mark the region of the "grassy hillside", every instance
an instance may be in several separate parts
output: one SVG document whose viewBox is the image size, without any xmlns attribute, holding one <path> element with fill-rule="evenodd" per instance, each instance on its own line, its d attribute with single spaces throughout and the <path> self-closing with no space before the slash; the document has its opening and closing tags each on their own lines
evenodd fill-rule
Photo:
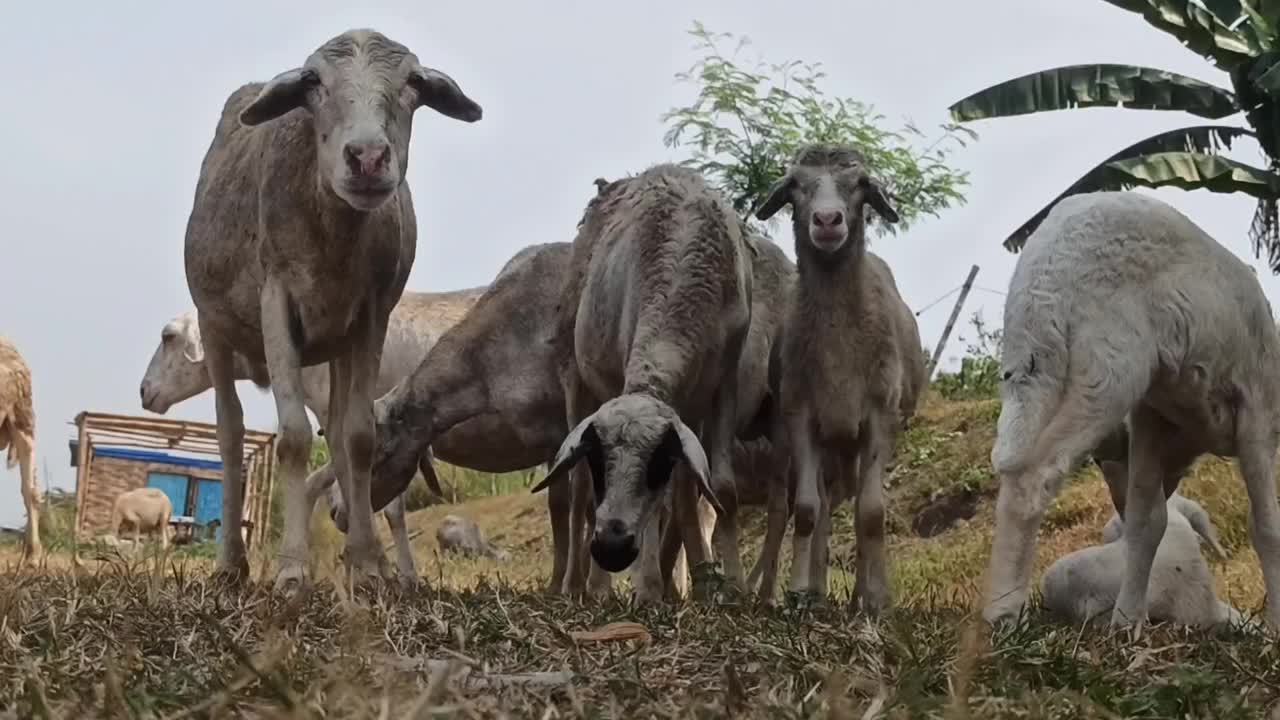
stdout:
<svg viewBox="0 0 1280 720">
<path fill-rule="evenodd" d="M 833 606 L 762 608 L 749 599 L 722 598 L 719 604 L 634 609 L 624 600 L 575 602 L 540 594 L 550 567 L 551 544 L 544 499 L 517 488 L 508 494 L 416 510 L 409 519 L 419 571 L 432 585 L 418 592 L 351 597 L 343 588 L 336 560 L 341 538 L 322 515 L 313 520 L 318 586 L 300 601 L 284 601 L 260 581 L 240 592 L 206 585 L 208 558 L 175 557 L 159 570 L 138 560 L 92 560 L 78 577 L 61 554 L 41 571 L 15 571 L 16 549 L 0 550 L 0 562 L 11 563 L 0 579 L 0 717 L 710 717 L 856 718 L 876 709 L 888 718 L 1266 717 L 1280 701 L 1280 652 L 1272 641 L 1254 635 L 1153 627 L 1136 641 L 1121 633 L 1065 626 L 1035 611 L 1022 626 L 987 637 L 971 614 L 989 546 L 995 482 L 988 465 L 998 402 L 930 398 L 901 441 L 889 477 L 890 565 L 898 606 L 877 624 L 852 615 L 844 603 L 852 586 L 853 521 L 849 507 L 838 512 L 833 538 Z M 1198 462 L 1183 489 L 1212 513 L 1231 559 L 1213 564 L 1222 596 L 1248 611 L 1263 601 L 1260 577 L 1247 537 L 1247 499 L 1232 465 L 1212 457 Z M 1048 514 L 1039 545 L 1038 570 L 1068 551 L 1095 542 L 1111 510 L 1103 482 L 1090 467 L 1071 480 Z M 472 518 L 513 557 L 506 562 L 438 556 L 434 532 L 449 512 Z M 501 679 L 532 672 L 571 672 L 570 683 L 496 688 L 465 679 L 445 682 L 445 668 Z M 638 622 L 648 634 L 639 640 L 591 643 L 573 635 L 616 621 Z M 747 561 L 754 561 L 764 518 L 754 509 L 747 519 Z M 260 555 L 253 565 L 264 579 L 271 566 Z"/>
</svg>

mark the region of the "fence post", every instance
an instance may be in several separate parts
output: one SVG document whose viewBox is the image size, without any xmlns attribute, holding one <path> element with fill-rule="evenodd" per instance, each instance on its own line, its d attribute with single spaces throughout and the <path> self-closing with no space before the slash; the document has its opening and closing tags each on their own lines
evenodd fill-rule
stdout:
<svg viewBox="0 0 1280 720">
<path fill-rule="evenodd" d="M 961 290 L 927 368 L 926 378 L 931 381 L 936 367 L 964 303 L 980 267 L 975 264 L 971 268 Z"/>
</svg>

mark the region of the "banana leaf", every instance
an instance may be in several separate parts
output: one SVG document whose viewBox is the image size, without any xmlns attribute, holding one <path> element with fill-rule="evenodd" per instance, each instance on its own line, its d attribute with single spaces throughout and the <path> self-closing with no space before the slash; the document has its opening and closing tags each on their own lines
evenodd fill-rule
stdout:
<svg viewBox="0 0 1280 720">
<path fill-rule="evenodd" d="M 1173 185 L 1171 180 L 1160 185 L 1133 175 L 1142 172 L 1142 160 L 1149 158 L 1164 158 L 1165 165 L 1174 156 L 1186 156 L 1230 163 L 1234 162 L 1217 156 L 1222 149 L 1230 149 L 1233 140 L 1243 136 L 1254 136 L 1253 132 L 1245 128 L 1229 126 L 1205 125 L 1177 129 L 1160 133 L 1133 144 L 1112 155 L 1087 172 L 1006 238 L 1003 244 L 1006 249 L 1017 253 L 1054 206 L 1064 198 L 1071 195 L 1106 190 L 1126 190 L 1139 185 L 1153 187 Z M 1254 172 L 1271 177 L 1280 189 L 1280 180 L 1266 171 L 1249 168 Z M 1197 174 L 1188 174 L 1189 178 L 1200 177 L 1197 167 Z"/>
<path fill-rule="evenodd" d="M 1032 73 L 1000 83 L 962 99 L 950 107 L 951 117 L 957 121 L 964 121 L 1086 107 L 1122 107 L 1138 109 L 1183 111 L 1211 119 L 1226 117 L 1239 111 L 1234 94 L 1225 89 L 1184 75 L 1148 67 L 1112 64 L 1093 64 L 1061 67 Z"/>
<path fill-rule="evenodd" d="M 1213 61 L 1222 69 L 1230 69 L 1265 49 L 1251 24 L 1245 23 L 1232 27 L 1218 16 L 1240 15 L 1229 6 L 1240 7 L 1240 3 L 1230 0 L 1208 0 L 1205 5 L 1214 8 L 1213 13 L 1192 0 L 1103 0 L 1110 4 L 1141 15 L 1151 25 L 1175 37 L 1191 50 Z"/>
</svg>

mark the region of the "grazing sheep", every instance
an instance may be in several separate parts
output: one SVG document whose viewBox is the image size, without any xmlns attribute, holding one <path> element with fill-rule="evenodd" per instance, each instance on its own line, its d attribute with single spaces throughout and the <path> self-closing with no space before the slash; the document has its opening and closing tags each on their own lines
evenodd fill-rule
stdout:
<svg viewBox="0 0 1280 720">
<path fill-rule="evenodd" d="M 439 337 L 466 314 L 483 292 L 484 287 L 435 293 L 405 292 L 391 313 L 375 388 L 377 394 L 382 395 L 412 371 Z M 196 311 L 191 310 L 169 321 L 162 330 L 161 338 L 140 384 L 143 408 L 163 415 L 171 406 L 204 392 L 212 386 L 205 364 Z M 396 545 L 396 562 L 401 581 L 410 584 L 417 580 L 405 524 L 403 498 L 397 497 L 382 509 Z M 302 369 L 302 389 L 305 405 L 316 415 L 322 432 L 327 423 L 329 396 L 329 374 L 326 367 L 313 366 Z M 330 487 L 336 487 L 334 473 L 317 473 L 308 478 L 309 506 Z M 264 378 L 252 378 L 253 366 L 237 353 L 233 361 L 235 379 L 251 379 L 264 389 L 270 383 Z M 428 447 L 419 458 L 418 465 L 432 491 L 440 496 L 441 489 L 431 464 L 431 455 Z"/>
<path fill-rule="evenodd" d="M 1203 508 L 1192 500 L 1175 492 L 1168 500 L 1167 527 L 1152 564 L 1149 589 L 1149 616 L 1154 620 L 1167 620 L 1182 624 L 1208 626 L 1241 622 L 1243 615 L 1216 597 L 1213 576 L 1200 550 L 1200 542 L 1204 541 L 1221 559 L 1226 556 L 1217 539 L 1216 529 Z M 1041 590 L 1046 608 L 1076 623 L 1088 622 L 1112 610 L 1119 594 L 1127 551 L 1122 522 L 1118 513 L 1105 526 L 1102 533 L 1104 544 L 1075 551 L 1061 558 L 1048 568 L 1042 580 Z M 1124 464 L 1109 462 L 1104 476 L 1113 498 L 1124 498 L 1129 470 Z"/>
<path fill-rule="evenodd" d="M 983 614 L 990 623 L 1018 615 L 1025 604 L 1037 533 L 1044 511 L 1075 464 L 1129 416 L 1128 482 L 1123 506 L 1125 549 L 1123 578 L 1111 618 L 1112 624 L 1141 624 L 1147 616 L 1150 573 L 1167 521 L 1166 501 L 1187 467 L 1204 452 L 1237 457 L 1250 499 L 1252 538 L 1266 584 L 1266 619 L 1273 628 L 1280 624 L 1280 506 L 1277 502 L 1273 465 L 1279 432 L 1280 340 L 1258 280 L 1245 264 L 1180 213 L 1157 199 L 1134 193 L 1102 192 L 1069 197 L 1058 203 L 1027 242 L 1011 280 L 1004 321 L 1002 407 L 991 461 L 1001 480 Z"/>
<path fill-rule="evenodd" d="M 662 511 L 668 505 L 680 530 L 690 565 L 696 566 L 710 555 L 696 511 L 699 492 L 723 515 L 714 487 L 732 493 L 731 452 L 737 422 L 738 366 L 750 324 L 752 246 L 731 206 L 695 171 L 665 163 L 608 186 L 587 205 L 577 238 L 561 310 L 560 341 L 568 423 L 572 426 L 546 479 L 534 488 L 535 492 L 558 482 L 583 458 L 590 469 L 595 525 L 591 541 L 592 571 L 621 572 L 640 560 L 632 574 L 637 601 L 660 601 L 664 590 L 660 559 Z"/>
<path fill-rule="evenodd" d="M 800 150 L 786 176 L 777 182 L 755 215 L 764 221 L 790 203 L 799 275 L 792 298 L 779 353 L 779 396 L 783 441 L 795 466 L 795 522 L 791 590 L 825 593 L 826 539 L 832 506 L 843 494 L 856 493 L 857 522 L 856 599 L 865 612 L 877 613 L 890 603 L 885 564 L 883 471 L 905 417 L 912 415 L 925 378 L 917 323 L 900 296 L 888 265 L 867 251 L 865 209 L 870 207 L 887 223 L 899 218 L 879 184 L 869 174 L 861 154 L 849 148 L 813 144 Z M 784 492 L 789 475 L 778 475 L 776 493 Z"/>
<path fill-rule="evenodd" d="M 139 547 L 142 533 L 155 533 L 159 535 L 162 549 L 168 548 L 172 507 L 169 497 L 161 490 L 150 487 L 142 487 L 124 492 L 117 496 L 114 502 L 108 536 L 113 538 L 119 533 L 122 523 L 133 529 L 133 547 Z"/>
<path fill-rule="evenodd" d="M 332 381 L 327 436 L 352 512 L 344 557 L 354 580 L 384 578 L 386 562 L 373 531 L 368 474 L 374 445 L 373 393 L 389 317 L 403 290 L 417 249 L 416 219 L 405 175 L 413 112 L 423 104 L 465 122 L 480 120 L 481 110 L 447 74 L 423 66 L 407 48 L 372 30 L 351 30 L 326 42 L 301 65 L 263 83 L 249 83 L 230 95 L 201 168 L 185 242 L 186 277 L 197 310 L 206 363 L 216 394 L 219 446 L 227 477 L 238 477 L 242 466 L 243 416 L 234 385 L 236 353 L 258 368 L 265 366 L 278 411 L 278 461 L 284 489 L 284 527 L 276 585 L 287 589 L 305 581 L 310 509 L 305 472 L 313 438 L 302 395 L 301 367 L 328 362 Z M 223 537 L 218 560 L 219 573 L 233 579 L 247 578 L 248 566 L 240 532 L 243 489 L 231 482 L 223 493 Z"/>
<path fill-rule="evenodd" d="M 487 557 L 502 562 L 510 558 L 509 553 L 492 545 L 485 537 L 475 521 L 453 514 L 443 517 L 436 533 L 436 538 L 442 553 L 456 552 L 468 557 L 477 556 Z"/>
<path fill-rule="evenodd" d="M 43 554 L 39 531 L 39 509 L 41 494 L 35 480 L 34 468 L 35 444 L 35 420 L 30 369 L 12 343 L 0 335 L 0 450 L 8 449 L 6 465 L 8 469 L 19 467 L 21 493 L 27 517 L 26 534 L 22 560 L 23 564 L 35 564 Z"/>
</svg>

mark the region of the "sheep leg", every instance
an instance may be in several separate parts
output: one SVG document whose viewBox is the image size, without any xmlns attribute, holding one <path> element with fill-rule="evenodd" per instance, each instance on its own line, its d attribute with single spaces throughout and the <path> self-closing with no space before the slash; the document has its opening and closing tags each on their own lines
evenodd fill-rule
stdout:
<svg viewBox="0 0 1280 720">
<path fill-rule="evenodd" d="M 793 451 L 792 460 L 796 469 L 796 493 L 794 511 L 793 553 L 791 571 L 791 591 L 804 592 L 812 588 L 810 573 L 812 566 L 811 550 L 813 533 L 821 511 L 820 466 L 819 452 L 812 437 L 807 415 L 802 414 L 788 419 L 790 442 Z"/>
<path fill-rule="evenodd" d="M 570 504 L 565 552 L 565 558 L 556 560 L 564 564 L 563 594 L 571 596 L 580 595 L 585 589 L 585 582 L 589 559 L 586 555 L 586 547 L 589 506 L 592 502 L 592 494 L 590 470 L 580 463 L 569 471 L 567 482 L 561 484 L 567 484 Z"/>
<path fill-rule="evenodd" d="M 639 542 L 640 552 L 631 574 L 635 600 L 640 604 L 653 604 L 662 601 L 664 589 L 663 579 L 661 575 L 660 550 L 661 542 L 661 523 L 664 512 L 661 506 L 651 513 L 643 528 Z"/>
<path fill-rule="evenodd" d="M 1198 454 L 1198 449 L 1189 438 L 1179 437 L 1178 429 L 1145 404 L 1141 404 L 1130 413 L 1129 454 L 1129 474 L 1125 498 L 1124 530 L 1125 546 L 1125 568 L 1111 621 L 1113 625 L 1141 625 L 1147 620 L 1148 600 L 1147 593 L 1152 565 L 1167 525 L 1167 504 L 1164 492 L 1165 478 L 1180 477 L 1182 472 Z"/>
<path fill-rule="evenodd" d="M 757 565 L 759 572 L 759 598 L 767 604 L 772 604 L 775 599 L 779 558 L 790 514 L 788 499 L 788 470 L 775 473 L 768 491 L 767 520 L 766 534 Z M 752 576 L 757 574 L 753 569 Z"/>
<path fill-rule="evenodd" d="M 824 472 L 819 485 L 820 507 L 810 543 L 810 589 L 818 594 L 819 598 L 826 598 L 828 593 L 829 544 L 833 507 L 838 500 L 838 495 L 833 491 L 832 484 L 827 478 L 833 474 Z"/>
<path fill-rule="evenodd" d="M 710 426 L 708 455 L 711 473 L 711 484 L 723 510 L 714 520 L 712 538 L 716 553 L 723 564 L 724 576 L 729 586 L 739 591 L 745 590 L 737 521 L 738 511 L 737 485 L 735 481 L 732 461 L 737 422 L 738 368 L 746 335 L 745 330 L 730 341 L 725 356 L 730 359 L 715 398 Z"/>
<path fill-rule="evenodd" d="M 205 351 L 205 366 L 215 390 L 216 432 L 224 478 L 239 478 L 242 474 L 244 428 L 242 407 L 235 387 L 234 356 L 232 349 L 216 333 L 201 324 L 201 334 Z M 241 485 L 237 482 L 223 482 L 221 525 L 224 529 L 224 537 L 220 545 L 216 567 L 217 575 L 225 581 L 237 582 L 249 578 L 249 571 L 246 550 L 240 530 L 242 517 Z M 282 464 L 281 478 L 288 477 Z M 113 533 L 118 532 L 118 526 L 111 529 Z M 288 515 L 286 503 L 286 522 Z"/>
<path fill-rule="evenodd" d="M 36 565 L 44 554 L 39 534 L 40 514 L 40 492 L 35 480 L 34 469 L 34 438 L 26 433 L 14 432 L 11 439 L 12 445 L 11 449 L 18 459 L 20 472 L 21 492 L 27 517 L 26 540 L 21 561 L 24 565 Z"/>
<path fill-rule="evenodd" d="M 558 594 L 562 591 L 572 561 L 570 553 L 570 531 L 573 496 L 572 481 L 554 483 L 548 490 L 548 510 L 551 524 L 553 545 L 553 565 L 550 580 L 547 587 L 547 594 Z"/>
<path fill-rule="evenodd" d="M 1244 416 L 1237 421 L 1237 452 L 1241 473 L 1245 482 L 1250 502 L 1250 531 L 1252 543 L 1262 570 L 1266 591 L 1265 620 L 1273 630 L 1280 630 L 1280 506 L 1277 501 L 1274 465 L 1274 459 L 1277 449 L 1277 438 L 1266 416 L 1268 410 L 1249 405 L 1245 411 Z"/>
<path fill-rule="evenodd" d="M 689 591 L 689 576 L 687 562 L 680 533 L 675 504 L 677 494 L 673 492 L 669 497 L 667 521 L 663 523 L 661 536 L 660 565 L 665 587 L 669 590 L 673 600 L 686 597 Z"/>
<path fill-rule="evenodd" d="M 286 289 L 269 278 L 262 290 L 262 331 L 267 366 L 278 417 L 277 457 L 284 498 L 284 526 L 275 585 L 280 590 L 291 590 L 306 582 L 311 507 L 307 503 L 306 477 L 313 435 L 303 400 L 301 359 L 291 326 L 290 303 Z M 236 545 L 243 556 L 241 483 L 224 483 L 223 508 L 223 546 Z M 234 455 L 223 452 L 224 477 L 236 478 L 241 476 L 240 463 L 243 429 L 237 400 L 237 429 Z M 226 378 L 233 383 L 229 350 Z M 206 331 L 202 323 L 202 334 L 206 339 L 206 363 L 210 356 Z M 234 468 L 228 463 L 234 459 Z"/>
<path fill-rule="evenodd" d="M 345 420 L 342 429 L 347 472 L 348 531 L 345 553 L 349 571 L 355 581 L 380 580 L 388 576 L 386 559 L 374 533 L 371 491 L 371 474 L 376 437 L 376 425 L 374 415 L 375 388 L 386 331 L 386 315 L 380 319 L 371 300 L 366 306 L 351 349 L 345 356 L 339 358 L 339 366 L 345 365 L 348 386 L 338 388 L 334 396 L 344 399 Z M 337 410 L 331 401 L 330 412 L 336 414 Z M 339 483 L 344 480 L 340 472 Z"/>
<path fill-rule="evenodd" d="M 714 521 L 701 505 L 702 501 L 696 479 L 684 462 L 677 464 L 672 473 L 671 481 L 672 505 L 675 512 L 673 520 L 677 527 L 690 574 L 711 559 L 712 548 L 705 531 L 710 521 Z M 707 588 L 705 582 L 699 582 L 697 577 L 690 577 L 690 593 L 694 600 L 706 599 Z M 714 509 L 709 514 L 714 517 Z"/>
<path fill-rule="evenodd" d="M 389 503 L 382 511 L 394 541 L 396 552 L 396 564 L 401 585 L 408 589 L 412 589 L 418 585 L 419 579 L 417 575 L 409 540 L 405 518 L 404 496 L 402 494 Z"/>
<path fill-rule="evenodd" d="M 1069 386 L 1063 401 L 1036 441 L 1027 462 L 1007 469 L 995 462 L 1001 480 L 996 505 L 996 523 L 988 567 L 983 615 L 989 623 L 1017 616 L 1025 605 L 1034 557 L 1035 540 L 1045 509 L 1058 493 L 1063 482 L 1078 460 L 1098 444 L 1108 431 L 1122 420 L 1131 400 L 1116 392 L 1087 395 Z M 1007 399 L 1002 413 L 1001 430 L 1005 429 L 1004 413 L 1010 405 Z M 1104 400 L 1109 404 L 1099 407 L 1095 398 Z"/>
<path fill-rule="evenodd" d="M 891 601 L 886 569 L 885 546 L 885 505 L 883 487 L 884 467 L 889 455 L 889 424 L 883 416 L 874 413 L 863 432 L 865 439 L 858 458 L 849 458 L 842 471 L 857 474 L 857 480 L 852 486 L 856 488 L 856 564 L 855 597 L 863 612 L 874 617 L 888 607 Z"/>
</svg>

